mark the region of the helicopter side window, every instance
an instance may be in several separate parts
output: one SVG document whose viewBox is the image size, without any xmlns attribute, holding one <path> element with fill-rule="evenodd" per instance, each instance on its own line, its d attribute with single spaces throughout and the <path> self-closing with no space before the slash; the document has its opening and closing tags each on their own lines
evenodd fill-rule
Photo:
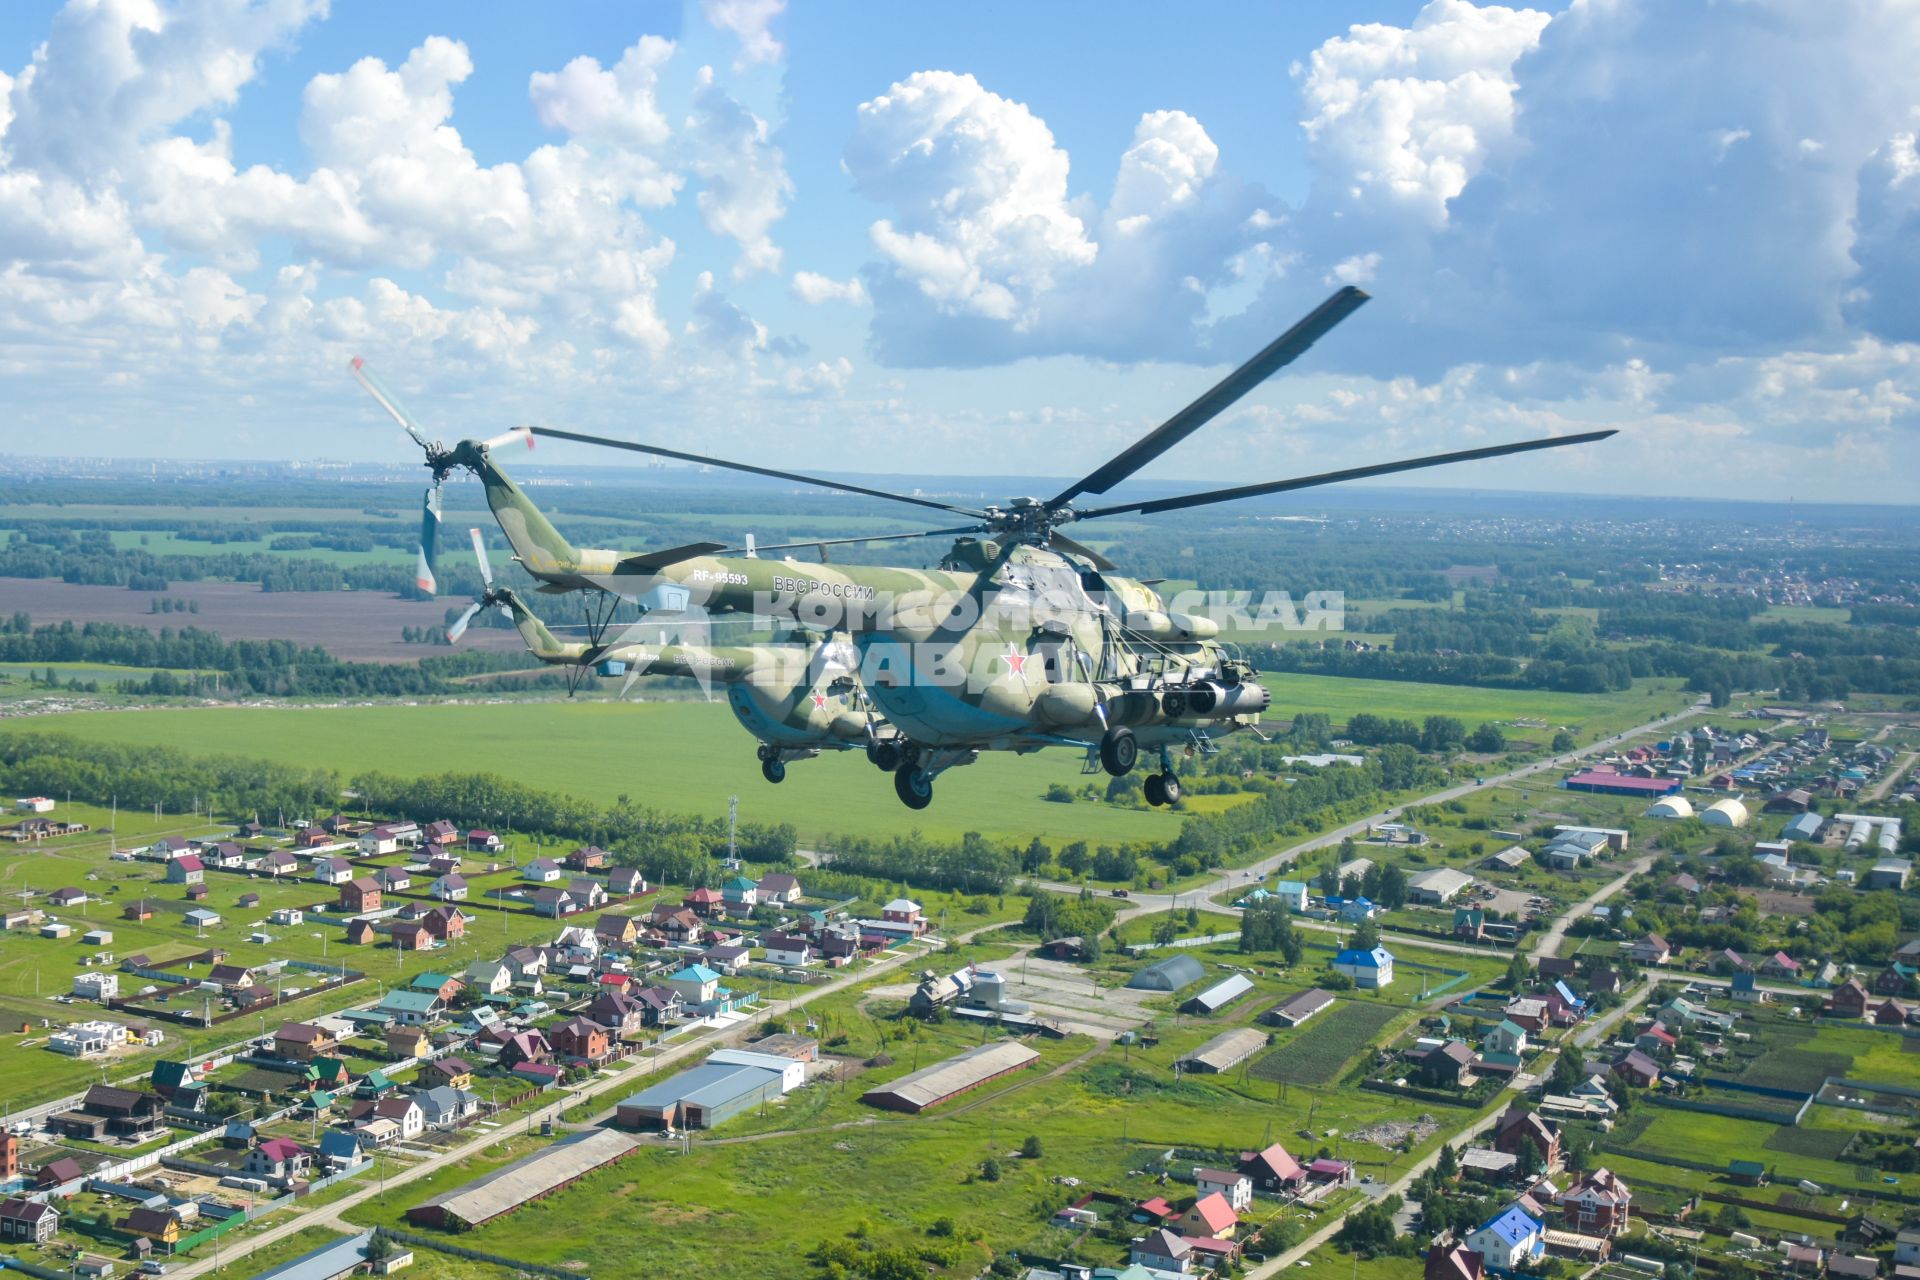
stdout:
<svg viewBox="0 0 1920 1280">
<path fill-rule="evenodd" d="M 1073 645 L 1069 638 L 1048 636 L 1037 643 L 1035 651 L 1041 658 L 1047 683 L 1060 684 L 1070 679 L 1073 671 Z"/>
</svg>

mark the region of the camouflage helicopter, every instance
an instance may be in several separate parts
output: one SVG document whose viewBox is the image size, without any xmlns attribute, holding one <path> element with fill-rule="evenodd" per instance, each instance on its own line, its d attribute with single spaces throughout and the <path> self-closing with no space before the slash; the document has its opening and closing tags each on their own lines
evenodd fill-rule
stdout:
<svg viewBox="0 0 1920 1280">
<path fill-rule="evenodd" d="M 469 530 L 485 591 L 447 627 L 448 640 L 457 642 L 476 618 L 491 607 L 507 614 L 529 652 L 541 662 L 608 677 L 626 676 L 622 692 L 641 676 L 677 676 L 696 680 L 704 690 L 716 683 L 725 687 L 727 706 L 758 743 L 762 774 L 770 783 L 782 782 L 789 762 L 817 757 L 824 750 L 866 750 L 871 754 L 896 736 L 876 714 L 854 676 L 858 657 L 845 636 L 823 636 L 794 627 L 770 644 L 724 646 L 665 642 L 649 645 L 635 637 L 639 624 L 630 625 L 619 637 L 593 643 L 559 640 L 511 587 L 495 583 L 481 530 Z"/>
<path fill-rule="evenodd" d="M 1174 753 L 1210 750 L 1217 736 L 1254 727 L 1271 698 L 1252 667 L 1229 651 L 1212 620 L 1170 611 L 1150 583 L 1121 575 L 1103 555 L 1060 532 L 1065 525 L 1119 515 L 1150 515 L 1413 470 L 1596 441 L 1616 433 L 1601 431 L 1511 443 L 1156 499 L 1080 506 L 1083 496 L 1104 494 L 1181 442 L 1305 351 L 1369 298 L 1359 288 L 1342 288 L 1243 365 L 1128 448 L 1049 499 L 1022 497 L 982 509 L 647 444 L 534 426 L 491 441 L 433 442 L 357 360 L 354 372 L 425 451 L 432 480 L 420 559 L 430 579 L 436 486 L 456 468 L 476 474 L 517 562 L 549 593 L 583 592 L 607 602 L 693 600 L 708 610 L 787 618 L 848 635 L 859 656 L 858 681 L 896 735 L 869 752 L 909 809 L 929 805 L 936 776 L 990 751 L 1032 752 L 1053 745 L 1083 750 L 1088 768 L 1124 777 L 1146 749 L 1160 764 L 1142 788 L 1150 805 L 1179 799 Z M 645 552 L 574 548 L 491 458 L 503 441 L 537 437 L 572 441 L 748 473 L 940 511 L 965 523 L 909 533 L 794 543 L 761 551 L 940 537 L 956 539 L 933 570 L 751 558 L 721 543 L 704 542 Z"/>
</svg>

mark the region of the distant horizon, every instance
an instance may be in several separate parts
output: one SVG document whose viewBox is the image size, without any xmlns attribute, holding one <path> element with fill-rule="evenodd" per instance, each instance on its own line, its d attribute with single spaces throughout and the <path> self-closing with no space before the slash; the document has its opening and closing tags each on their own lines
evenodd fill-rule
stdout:
<svg viewBox="0 0 1920 1280">
<path fill-rule="evenodd" d="M 1340 495 L 1414 495 L 1458 503 L 1479 496 L 1502 498 L 1547 498 L 1597 501 L 1624 500 L 1655 503 L 1804 508 L 1822 510 L 1920 511 L 1920 502 L 1721 496 L 1476 485 L 1397 484 L 1373 481 L 1328 485 L 1303 501 L 1291 495 L 1250 499 L 1209 508 L 1222 517 L 1239 511 L 1271 517 L 1275 503 L 1288 503 L 1288 514 L 1309 515 L 1303 503 L 1328 502 L 1341 507 Z M 13 471 L 18 461 L 54 461 L 126 469 L 127 478 L 136 478 L 134 468 L 164 466 L 240 473 L 247 469 L 304 473 L 321 480 L 319 469 L 356 471 L 356 475 L 323 477 L 334 482 L 420 486 L 423 466 L 399 461 L 315 457 L 283 460 L 0 453 L 0 476 Z M 565 483 L 572 487 L 589 487 L 596 483 L 643 487 L 665 480 L 679 487 L 710 479 L 712 488 L 829 495 L 833 490 L 710 467 L 664 460 L 657 464 L 507 463 L 506 469 L 520 484 Z M 1002 501 L 1071 483 L 1076 475 L 920 474 L 823 468 L 822 479 L 839 478 L 910 494 L 919 491 L 929 496 L 983 496 L 986 501 Z M 1159 495 L 1194 491 L 1219 481 L 1173 479 L 1130 480 L 1114 488 L 1113 494 Z M 475 480 L 459 472 L 448 479 L 450 500 Z M 201 476 L 201 480 L 245 479 L 243 474 Z"/>
</svg>

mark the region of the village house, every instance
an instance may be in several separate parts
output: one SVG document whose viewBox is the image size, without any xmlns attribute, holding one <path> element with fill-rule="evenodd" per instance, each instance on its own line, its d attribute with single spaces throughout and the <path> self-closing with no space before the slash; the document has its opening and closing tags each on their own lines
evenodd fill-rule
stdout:
<svg viewBox="0 0 1920 1280">
<path fill-rule="evenodd" d="M 769 872 L 761 877 L 756 885 L 759 901 L 779 905 L 788 905 L 798 902 L 803 895 L 800 881 L 794 875 L 783 872 Z"/>
<path fill-rule="evenodd" d="M 317 883 L 330 886 L 341 886 L 354 878 L 353 865 L 344 858 L 320 858 L 314 862 L 311 879 Z"/>
<path fill-rule="evenodd" d="M 501 838 L 495 833 L 485 829 L 475 828 L 468 831 L 465 838 L 465 847 L 468 852 L 493 853 L 500 852 L 503 846 Z"/>
<path fill-rule="evenodd" d="M 587 845 L 576 848 L 565 857 L 564 864 L 569 871 L 586 872 L 602 869 L 608 864 L 609 856 L 605 850 L 593 845 Z"/>
<path fill-rule="evenodd" d="M 1253 1182 L 1256 1189 L 1275 1193 L 1288 1193 L 1298 1188 L 1305 1180 L 1305 1170 L 1278 1142 L 1259 1151 L 1242 1153 L 1239 1167 Z"/>
<path fill-rule="evenodd" d="M 436 877 L 429 886 L 430 895 L 439 901 L 450 902 L 463 901 L 467 899 L 469 891 L 468 881 L 457 872 L 447 872 Z"/>
<path fill-rule="evenodd" d="M 775 931 L 764 934 L 761 940 L 765 958 L 768 963 L 785 967 L 801 967 L 810 963 L 813 957 L 811 940 L 800 934 Z"/>
<path fill-rule="evenodd" d="M 274 1033 L 275 1054 L 286 1060 L 303 1063 L 331 1053 L 338 1043 L 332 1033 L 321 1027 L 308 1023 L 286 1022 Z"/>
<path fill-rule="evenodd" d="M 559 864 L 551 858 L 537 857 L 521 869 L 521 878 L 531 883 L 544 884 L 557 881 L 562 878 L 563 872 Z"/>
<path fill-rule="evenodd" d="M 339 905 L 342 911 L 352 914 L 362 914 L 378 911 L 382 903 L 382 890 L 378 882 L 372 877 L 357 877 L 340 886 L 339 895 Z"/>
<path fill-rule="evenodd" d="M 422 1066 L 420 1074 L 422 1082 L 430 1087 L 443 1085 L 458 1089 L 468 1089 L 473 1082 L 473 1069 L 465 1059 L 455 1056 L 447 1056 L 430 1060 Z"/>
<path fill-rule="evenodd" d="M 1637 963 L 1645 965 L 1666 965 L 1672 957 L 1672 947 L 1663 936 L 1655 933 L 1648 933 L 1632 944 L 1629 950 L 1630 957 Z"/>
<path fill-rule="evenodd" d="M 1513 1104 L 1495 1125 L 1494 1150 L 1517 1156 L 1525 1163 L 1534 1162 L 1542 1169 L 1550 1172 L 1559 1166 L 1561 1158 L 1560 1136 L 1537 1114 Z"/>
<path fill-rule="evenodd" d="M 612 895 L 622 897 L 632 896 L 647 893 L 648 884 L 643 874 L 637 868 L 615 867 L 608 873 L 608 889 Z"/>
<path fill-rule="evenodd" d="M 192 854 L 187 854 L 169 861 L 166 868 L 165 881 L 170 884 L 194 885 L 203 883 L 205 878 L 205 867 L 201 858 Z"/>
<path fill-rule="evenodd" d="M 1587 1174 L 1561 1194 L 1558 1201 L 1566 1228 L 1584 1234 L 1611 1237 L 1619 1235 L 1628 1225 L 1631 1207 L 1631 1192 L 1625 1183 L 1603 1166 Z"/>
<path fill-rule="evenodd" d="M 9 1196 L 4 1202 L 0 1202 L 0 1240 L 36 1244 L 50 1243 L 59 1229 L 60 1213 L 51 1206 L 19 1196 Z"/>
<path fill-rule="evenodd" d="M 1218 1192 L 1200 1195 L 1196 1200 L 1176 1221 L 1176 1228 L 1184 1236 L 1227 1240 L 1232 1238 L 1238 1227 L 1238 1215 L 1226 1197 Z"/>
<path fill-rule="evenodd" d="M 374 1113 L 377 1118 L 392 1122 L 398 1127 L 400 1140 L 407 1141 L 419 1136 L 424 1132 L 426 1125 L 425 1113 L 417 1101 L 410 1097 L 396 1097 L 383 1098 L 376 1104 Z"/>
<path fill-rule="evenodd" d="M 611 1049 L 611 1041 L 608 1028 L 583 1017 L 576 1016 L 548 1029 L 548 1039 L 555 1051 L 565 1057 L 591 1063 L 598 1063 L 607 1058 Z"/>
<path fill-rule="evenodd" d="M 311 1163 L 310 1154 L 298 1144 L 288 1139 L 273 1138 L 262 1141 L 248 1153 L 243 1169 L 246 1174 L 278 1181 L 287 1181 L 298 1177 L 307 1171 Z"/>
</svg>

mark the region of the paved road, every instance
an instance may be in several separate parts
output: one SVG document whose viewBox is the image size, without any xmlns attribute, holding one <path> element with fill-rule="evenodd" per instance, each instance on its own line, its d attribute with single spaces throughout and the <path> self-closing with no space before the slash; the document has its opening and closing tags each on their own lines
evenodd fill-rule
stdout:
<svg viewBox="0 0 1920 1280">
<path fill-rule="evenodd" d="M 1879 801 L 1892 788 L 1912 765 L 1915 759 L 1920 757 L 1920 753 L 1908 752 L 1897 759 L 1874 785 L 1866 791 L 1863 798 L 1867 801 Z"/>
<path fill-rule="evenodd" d="M 1570 753 L 1519 766 L 1496 776 L 1483 776 L 1482 781 L 1460 783 L 1402 803 L 1376 815 L 1345 824 L 1243 868 L 1227 872 L 1204 885 L 1175 894 L 1131 894 L 1127 914 L 1178 907 L 1189 903 L 1198 905 L 1215 895 L 1267 877 L 1310 853 L 1339 844 L 1345 837 L 1363 837 L 1374 824 L 1391 820 L 1408 808 L 1443 803 L 1491 787 L 1511 783 L 1564 767 L 1569 762 L 1609 752 L 1624 740 L 1658 730 L 1702 712 L 1705 700 L 1683 709 L 1657 718 Z M 1040 882 L 1046 888 L 1077 894 L 1083 886 L 1064 882 Z M 1232 912 L 1239 909 L 1208 904 L 1209 909 Z"/>
<path fill-rule="evenodd" d="M 1634 876 L 1644 873 L 1658 855 L 1647 854 L 1629 864 L 1622 874 L 1596 891 L 1586 899 L 1557 916 L 1548 930 L 1542 934 L 1531 952 L 1537 957 L 1557 956 L 1559 947 L 1571 922 L 1586 915 L 1624 888 Z"/>
</svg>

